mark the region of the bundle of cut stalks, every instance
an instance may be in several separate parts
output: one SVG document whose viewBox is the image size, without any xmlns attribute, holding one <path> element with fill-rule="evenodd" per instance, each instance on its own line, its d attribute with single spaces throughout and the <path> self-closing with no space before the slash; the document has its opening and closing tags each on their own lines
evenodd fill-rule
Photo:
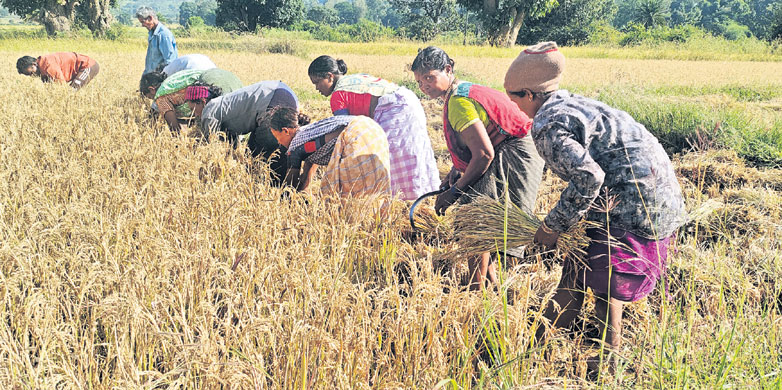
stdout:
<svg viewBox="0 0 782 390">
<path fill-rule="evenodd" d="M 453 222 L 449 214 L 442 216 L 438 216 L 433 208 L 429 207 L 419 207 L 414 216 L 415 223 L 417 230 L 429 236 L 438 238 L 442 240 L 450 240 L 453 235 Z"/>
<path fill-rule="evenodd" d="M 510 202 L 505 202 L 508 206 L 488 196 L 477 197 L 473 202 L 460 206 L 454 214 L 454 235 L 458 240 L 460 248 L 467 253 L 474 254 L 524 246 L 527 255 L 547 254 L 551 251 L 533 242 L 534 236 L 542 222 L 535 216 L 529 214 Z M 585 249 L 589 243 L 589 239 L 585 233 L 586 228 L 590 227 L 591 223 L 583 221 L 575 225 L 568 231 L 560 234 L 554 252 L 559 258 L 568 258 L 584 263 Z"/>
</svg>

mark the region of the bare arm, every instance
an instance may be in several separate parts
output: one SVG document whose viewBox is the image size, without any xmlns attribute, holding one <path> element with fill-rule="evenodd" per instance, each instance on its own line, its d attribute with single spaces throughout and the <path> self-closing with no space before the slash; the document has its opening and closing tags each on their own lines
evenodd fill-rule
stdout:
<svg viewBox="0 0 782 390">
<path fill-rule="evenodd" d="M 309 186 L 314 175 L 316 171 L 316 167 L 311 163 L 305 161 L 302 172 L 303 179 L 300 178 L 299 182 L 298 191 L 305 191 Z"/>
<path fill-rule="evenodd" d="M 285 185 L 294 188 L 298 189 L 299 184 L 300 180 L 300 168 L 289 168 L 286 175 L 285 181 Z"/>
<path fill-rule="evenodd" d="M 462 139 L 470 150 L 472 156 L 464 173 L 455 183 L 459 190 L 465 190 L 470 186 L 480 179 L 480 178 L 487 170 L 494 158 L 494 149 L 492 145 L 487 132 L 482 122 L 478 121 L 465 129 L 461 134 Z"/>
<path fill-rule="evenodd" d="M 174 111 L 167 111 L 163 114 L 165 121 L 166 121 L 168 125 L 170 130 L 174 133 L 179 133 L 181 129 L 181 127 L 177 119 L 176 114 Z"/>
<path fill-rule="evenodd" d="M 464 174 L 454 182 L 450 191 L 444 192 L 437 197 L 435 204 L 435 209 L 437 213 L 442 215 L 450 206 L 457 201 L 459 195 L 457 190 L 465 190 L 479 179 L 487 170 L 494 158 L 494 150 L 484 126 L 482 122 L 476 122 L 465 129 L 461 134 L 463 140 L 470 150 L 472 155 Z"/>
</svg>

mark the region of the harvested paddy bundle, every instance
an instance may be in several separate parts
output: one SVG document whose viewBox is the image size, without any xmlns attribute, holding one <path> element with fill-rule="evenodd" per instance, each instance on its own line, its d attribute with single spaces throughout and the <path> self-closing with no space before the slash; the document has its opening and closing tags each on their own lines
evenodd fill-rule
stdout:
<svg viewBox="0 0 782 390">
<path fill-rule="evenodd" d="M 477 197 L 473 202 L 460 206 L 456 211 L 453 224 L 454 236 L 458 241 L 460 247 L 465 253 L 474 254 L 486 252 L 494 252 L 503 248 L 515 248 L 525 246 L 528 256 L 539 254 L 547 254 L 552 252 L 534 243 L 534 236 L 542 222 L 535 216 L 526 212 L 510 202 L 503 203 L 487 196 Z M 582 220 L 566 232 L 560 234 L 554 252 L 560 258 L 568 257 L 582 262 L 586 253 L 585 249 L 590 242 L 584 231 L 593 224 Z"/>
</svg>

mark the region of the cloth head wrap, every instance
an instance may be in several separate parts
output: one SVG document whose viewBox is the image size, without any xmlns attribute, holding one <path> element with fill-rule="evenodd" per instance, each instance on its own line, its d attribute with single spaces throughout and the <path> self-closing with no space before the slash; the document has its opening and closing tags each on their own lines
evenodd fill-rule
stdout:
<svg viewBox="0 0 782 390">
<path fill-rule="evenodd" d="M 542 42 L 527 48 L 512 62 L 505 76 L 504 87 L 508 92 L 517 92 L 527 88 L 533 92 L 549 92 L 558 89 L 565 63 L 564 55 L 559 51 L 556 42 Z"/>
<path fill-rule="evenodd" d="M 187 86 L 185 94 L 185 100 L 190 101 L 198 100 L 204 98 L 209 98 L 209 89 L 204 86 Z"/>
</svg>

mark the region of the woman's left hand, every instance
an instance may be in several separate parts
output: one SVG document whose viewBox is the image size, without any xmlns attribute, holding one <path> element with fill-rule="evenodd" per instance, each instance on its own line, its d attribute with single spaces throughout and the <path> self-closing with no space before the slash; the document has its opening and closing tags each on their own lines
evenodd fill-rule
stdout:
<svg viewBox="0 0 782 390">
<path fill-rule="evenodd" d="M 447 209 L 459 199 L 459 193 L 449 188 L 449 189 L 438 195 L 435 202 L 435 210 L 438 215 L 444 215 Z"/>
<path fill-rule="evenodd" d="M 544 245 L 546 248 L 550 249 L 554 248 L 558 239 L 559 233 L 555 231 L 547 232 L 541 225 L 537 230 L 534 236 L 534 242 Z"/>
</svg>

